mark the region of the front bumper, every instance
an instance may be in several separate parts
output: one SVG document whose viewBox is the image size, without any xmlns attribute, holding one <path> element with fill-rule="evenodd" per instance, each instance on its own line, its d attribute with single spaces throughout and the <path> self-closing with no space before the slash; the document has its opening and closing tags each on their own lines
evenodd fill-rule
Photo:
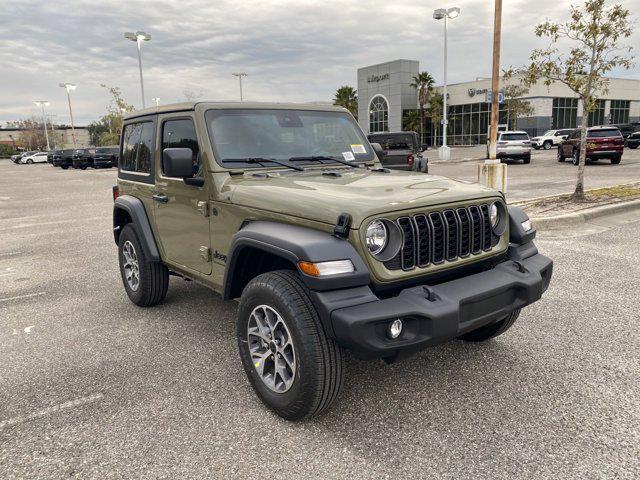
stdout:
<svg viewBox="0 0 640 480">
<path fill-rule="evenodd" d="M 364 358 L 391 357 L 399 353 L 406 353 L 453 339 L 463 334 L 494 322 L 514 311 L 537 301 L 548 287 L 552 273 L 553 264 L 550 259 L 538 253 L 533 244 L 529 244 L 529 257 L 525 259 L 519 254 L 509 256 L 520 260 L 508 259 L 489 270 L 432 286 L 418 286 L 402 290 L 396 297 L 381 299 L 360 289 L 341 296 L 335 292 L 327 292 L 321 300 L 326 303 L 322 306 L 338 307 L 328 312 L 333 334 L 338 343 Z M 387 335 L 387 327 L 394 319 L 402 319 L 404 327 L 399 339 L 392 340 Z"/>
</svg>

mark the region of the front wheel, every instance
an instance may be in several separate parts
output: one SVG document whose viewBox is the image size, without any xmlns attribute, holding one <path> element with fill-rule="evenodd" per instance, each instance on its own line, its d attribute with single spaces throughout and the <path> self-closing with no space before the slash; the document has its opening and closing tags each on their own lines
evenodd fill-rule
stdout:
<svg viewBox="0 0 640 480">
<path fill-rule="evenodd" d="M 552 142 L 550 141 L 545 141 L 543 144 L 543 145 L 544 150 L 548 150 L 551 149 L 552 145 Z"/>
<path fill-rule="evenodd" d="M 249 381 L 262 402 L 280 416 L 288 420 L 297 420 L 317 416 L 330 407 L 336 399 L 342 387 L 343 357 L 341 347 L 327 335 L 305 285 L 296 273 L 288 270 L 280 270 L 259 275 L 248 283 L 242 294 L 237 316 L 237 335 L 240 357 Z"/>
<path fill-rule="evenodd" d="M 34 163 L 32 159 L 28 159 L 26 163 L 28 164 L 32 164 Z"/>
<path fill-rule="evenodd" d="M 122 280 L 126 292 L 131 301 L 137 305 L 143 307 L 153 306 L 161 302 L 166 297 L 169 276 L 167 267 L 159 262 L 152 262 L 147 259 L 136 232 L 131 224 L 126 224 L 120 233 L 118 245 L 119 262 Z"/>
<path fill-rule="evenodd" d="M 520 309 L 515 310 L 505 317 L 494 323 L 469 332 L 459 337 L 462 340 L 473 342 L 479 342 L 488 340 L 504 333 L 514 324 L 520 313 Z"/>
</svg>

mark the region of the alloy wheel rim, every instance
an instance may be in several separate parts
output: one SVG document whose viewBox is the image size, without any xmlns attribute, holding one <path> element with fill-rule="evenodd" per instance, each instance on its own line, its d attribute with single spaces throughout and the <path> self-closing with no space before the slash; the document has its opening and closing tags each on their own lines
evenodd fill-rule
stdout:
<svg viewBox="0 0 640 480">
<path fill-rule="evenodd" d="M 123 252 L 124 262 L 123 267 L 126 281 L 129 287 L 133 291 L 137 291 L 140 283 L 139 270 L 139 265 L 135 249 L 132 243 L 128 240 L 123 243 Z"/>
<path fill-rule="evenodd" d="M 252 363 L 261 381 L 272 391 L 278 393 L 283 393 L 289 390 L 294 383 L 296 371 L 296 356 L 292 336 L 282 316 L 274 309 L 267 305 L 259 305 L 250 313 L 247 329 L 247 342 Z"/>
</svg>

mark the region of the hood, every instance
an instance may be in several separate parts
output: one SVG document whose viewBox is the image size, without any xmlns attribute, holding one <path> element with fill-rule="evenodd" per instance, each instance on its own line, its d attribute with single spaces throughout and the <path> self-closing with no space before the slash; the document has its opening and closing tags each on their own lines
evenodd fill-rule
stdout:
<svg viewBox="0 0 640 480">
<path fill-rule="evenodd" d="M 231 176 L 223 183 L 227 198 L 234 204 L 266 210 L 314 220 L 325 223 L 334 224 L 341 213 L 349 213 L 352 217 L 352 228 L 358 228 L 367 217 L 422 207 L 427 207 L 467 200 L 499 196 L 498 192 L 470 182 L 416 172 L 391 171 L 384 173 L 361 169 L 308 169 L 304 172 L 280 171 L 257 174 L 247 171 L 243 175 Z"/>
</svg>

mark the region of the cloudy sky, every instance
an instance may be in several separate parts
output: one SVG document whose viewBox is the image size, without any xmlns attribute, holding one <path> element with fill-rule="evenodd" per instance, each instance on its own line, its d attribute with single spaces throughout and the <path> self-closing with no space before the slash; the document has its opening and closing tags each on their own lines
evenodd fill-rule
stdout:
<svg viewBox="0 0 640 480">
<path fill-rule="evenodd" d="M 183 100 L 185 89 L 212 100 L 238 99 L 238 84 L 231 72 L 244 71 L 250 75 L 244 82 L 246 100 L 314 101 L 331 99 L 337 86 L 348 84 L 356 87 L 356 68 L 399 58 L 415 59 L 440 82 L 442 78 L 442 23 L 432 20 L 432 10 L 444 4 L 428 0 L 231 0 L 150 0 L 0 0 L 0 122 L 22 119 L 38 112 L 32 101 L 42 99 L 52 102 L 49 111 L 56 122 L 69 123 L 65 93 L 57 84 L 64 81 L 79 85 L 73 96 L 75 124 L 84 125 L 102 115 L 110 99 L 100 83 L 121 87 L 128 102 L 141 106 L 135 43 L 125 40 L 122 32 L 141 29 L 151 34 L 153 39 L 142 47 L 147 105 L 157 96 L 164 104 Z M 454 0 L 463 13 L 449 25 L 449 81 L 453 83 L 490 75 L 493 0 Z M 547 19 L 566 18 L 570 4 L 581 0 L 508 0 L 504 1 L 502 65 L 523 65 L 531 49 L 540 44 L 533 34 L 534 25 Z M 614 76 L 640 79 L 640 67 L 636 65 L 633 70 L 614 72 Z M 634 12 L 640 11 L 640 0 L 619 0 Z M 640 34 L 636 33 L 629 43 L 640 48 Z"/>
</svg>

